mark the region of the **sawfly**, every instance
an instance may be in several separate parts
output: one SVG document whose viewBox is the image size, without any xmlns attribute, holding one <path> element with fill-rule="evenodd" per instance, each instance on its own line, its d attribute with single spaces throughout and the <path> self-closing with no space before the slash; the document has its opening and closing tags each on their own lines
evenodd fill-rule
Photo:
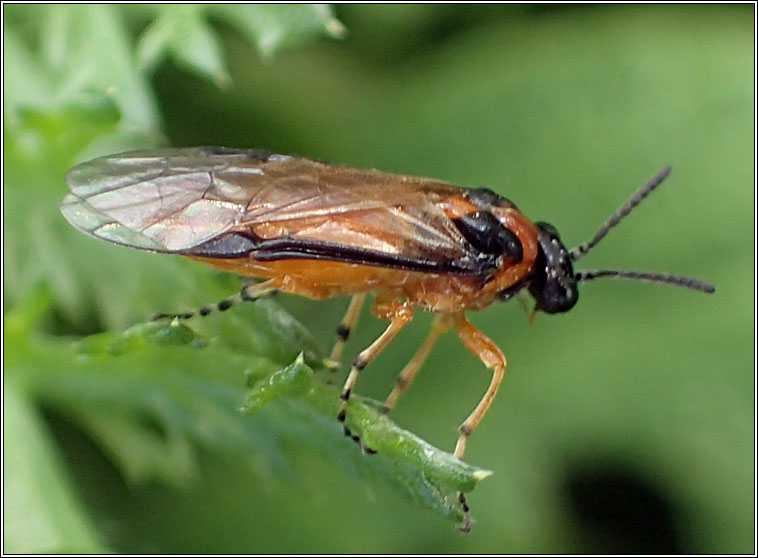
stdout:
<svg viewBox="0 0 758 558">
<path fill-rule="evenodd" d="M 90 235 L 117 244 L 150 251 L 179 255 L 243 276 L 264 279 L 244 287 L 238 296 L 177 317 L 184 318 L 230 308 L 238 300 L 254 300 L 278 290 L 315 299 L 352 296 L 346 315 L 337 328 L 338 339 L 330 358 L 339 361 L 343 346 L 356 323 L 367 293 L 374 293 L 373 315 L 390 322 L 384 332 L 355 358 L 341 393 L 341 407 L 338 417 L 346 434 L 360 444 L 360 438 L 344 425 L 348 402 L 360 373 L 412 319 L 415 308 L 436 314 L 429 335 L 401 373 L 383 408 L 388 413 L 413 380 L 440 335 L 451 328 L 494 375 L 482 399 L 459 427 L 454 456 L 463 458 L 467 440 L 489 409 L 503 378 L 507 360 L 496 344 L 467 320 L 466 311 L 482 309 L 526 290 L 535 301 L 534 312 L 561 313 L 575 307 L 580 283 L 604 277 L 635 279 L 672 285 L 712 294 L 714 287 L 702 281 L 662 273 L 614 270 L 574 271 L 574 265 L 668 176 L 670 168 L 663 168 L 608 219 L 590 240 L 569 251 L 552 225 L 530 220 L 508 199 L 488 189 L 466 189 L 438 180 L 354 168 L 265 151 L 210 147 L 134 151 L 106 156 L 78 165 L 65 176 L 71 193 L 62 202 L 62 213 L 73 226 Z M 464 514 L 464 531 L 469 528 L 468 506 L 462 492 L 458 495 Z"/>
</svg>

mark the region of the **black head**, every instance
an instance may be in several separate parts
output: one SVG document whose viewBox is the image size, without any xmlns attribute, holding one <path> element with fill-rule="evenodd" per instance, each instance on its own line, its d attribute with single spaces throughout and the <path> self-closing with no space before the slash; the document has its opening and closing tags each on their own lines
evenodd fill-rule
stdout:
<svg viewBox="0 0 758 558">
<path fill-rule="evenodd" d="M 565 247 L 556 229 L 548 223 L 537 222 L 539 250 L 533 273 L 528 286 L 529 291 L 536 301 L 536 309 L 551 314 L 565 312 L 571 309 L 576 303 L 578 299 L 577 279 L 574 273 L 570 253 Z"/>
<path fill-rule="evenodd" d="M 598 230 L 590 240 L 571 250 L 567 250 L 556 230 L 552 225 L 542 222 L 536 224 L 538 231 L 538 256 L 527 284 L 529 292 L 536 300 L 536 309 L 551 314 L 569 311 L 578 301 L 578 283 L 602 277 L 609 277 L 641 280 L 683 287 L 710 293 L 715 292 L 715 288 L 708 283 L 694 279 L 653 272 L 613 270 L 597 270 L 574 272 L 572 264 L 585 254 L 593 247 L 663 181 L 672 170 L 669 166 L 660 171 L 613 214 L 608 219 Z"/>
</svg>

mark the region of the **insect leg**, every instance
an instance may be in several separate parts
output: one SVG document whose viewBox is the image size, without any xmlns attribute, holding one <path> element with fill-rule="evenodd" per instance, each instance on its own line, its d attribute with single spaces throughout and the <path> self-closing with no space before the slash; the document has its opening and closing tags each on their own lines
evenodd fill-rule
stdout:
<svg viewBox="0 0 758 558">
<path fill-rule="evenodd" d="M 344 425 L 346 416 L 347 404 L 359 374 L 389 343 L 394 337 L 412 318 L 412 307 L 406 302 L 393 301 L 389 302 L 380 302 L 378 298 L 372 309 L 377 317 L 391 320 L 389 325 L 386 329 L 372 344 L 357 355 L 354 361 L 340 396 L 342 401 L 338 416 L 338 420 L 343 424 L 345 435 L 351 437 L 355 442 L 360 443 L 358 436 L 353 435 L 351 431 Z M 369 453 L 373 452 L 366 448 Z"/>
<path fill-rule="evenodd" d="M 328 371 L 327 384 L 333 384 L 345 344 L 348 339 L 358 320 L 366 296 L 365 292 L 353 296 L 351 300 L 346 313 L 336 329 L 337 339 L 330 356 L 329 360 L 332 364 Z"/>
<path fill-rule="evenodd" d="M 474 410 L 458 428 L 459 435 L 454 452 L 455 457 L 462 459 L 465 450 L 467 438 L 475 429 L 486 413 L 493 401 L 503 378 L 506 364 L 505 357 L 496 344 L 469 322 L 462 313 L 455 316 L 455 326 L 458 333 L 465 346 L 473 353 L 478 356 L 485 366 L 493 370 L 493 377 L 485 394 Z M 470 530 L 470 523 L 469 508 L 464 495 L 461 491 L 458 495 L 464 514 L 464 522 L 459 528 L 464 531 Z"/>
<path fill-rule="evenodd" d="M 189 319 L 197 315 L 206 316 L 215 311 L 225 311 L 241 301 L 255 301 L 265 296 L 271 296 L 278 292 L 278 279 L 271 279 L 262 282 L 246 285 L 242 288 L 239 294 L 229 297 L 215 304 L 202 307 L 198 309 L 176 314 L 162 313 L 157 314 L 151 319 L 154 321 L 167 318 Z"/>
<path fill-rule="evenodd" d="M 484 396 L 474 410 L 459 427 L 459 437 L 454 454 L 458 459 L 462 458 L 465 451 L 466 439 L 475 429 L 488 410 L 494 399 L 503 377 L 506 364 L 505 357 L 495 343 L 487 337 L 465 318 L 462 313 L 456 316 L 455 326 L 458 333 L 465 346 L 473 353 L 478 356 L 485 366 L 493 370 L 493 376 L 490 384 Z"/>
<path fill-rule="evenodd" d="M 433 347 L 439 337 L 448 330 L 451 324 L 449 315 L 438 314 L 435 318 L 430 331 L 426 339 L 417 352 L 403 369 L 396 379 L 395 386 L 382 407 L 382 413 L 387 414 L 393 409 L 400 394 L 408 389 Z"/>
</svg>

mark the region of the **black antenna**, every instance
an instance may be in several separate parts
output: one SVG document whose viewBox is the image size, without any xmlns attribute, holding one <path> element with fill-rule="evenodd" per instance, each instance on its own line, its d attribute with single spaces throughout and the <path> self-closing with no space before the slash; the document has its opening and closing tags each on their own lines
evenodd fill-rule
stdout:
<svg viewBox="0 0 758 558">
<path fill-rule="evenodd" d="M 715 293 L 715 287 L 707 282 L 696 279 L 671 275 L 671 274 L 640 271 L 622 270 L 588 270 L 577 272 L 575 276 L 577 282 L 587 281 L 603 277 L 609 277 L 621 279 L 641 280 L 656 283 L 666 284 L 695 290 L 706 293 Z"/>
<path fill-rule="evenodd" d="M 672 170 L 671 166 L 666 166 L 657 173 L 643 186 L 638 190 L 620 207 L 611 215 L 590 240 L 571 250 L 570 255 L 571 260 L 576 261 L 584 255 L 604 238 L 608 232 L 620 222 L 625 217 L 665 180 Z"/>
<path fill-rule="evenodd" d="M 609 277 L 619 279 L 639 280 L 662 284 L 666 284 L 695 290 L 706 293 L 715 293 L 715 287 L 707 282 L 696 279 L 671 275 L 666 273 L 626 270 L 587 270 L 577 272 L 573 278 L 578 282 L 588 281 L 603 277 Z M 569 255 L 572 261 L 578 260 L 603 239 L 607 234 L 611 230 L 665 180 L 672 170 L 670 166 L 666 166 L 655 174 L 647 183 L 638 190 L 620 207 L 611 215 L 590 240 L 571 250 Z"/>
</svg>

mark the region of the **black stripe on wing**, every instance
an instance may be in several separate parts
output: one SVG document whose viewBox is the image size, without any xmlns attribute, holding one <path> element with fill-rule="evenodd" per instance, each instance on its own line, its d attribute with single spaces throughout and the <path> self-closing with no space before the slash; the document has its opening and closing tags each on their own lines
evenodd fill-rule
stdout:
<svg viewBox="0 0 758 558">
<path fill-rule="evenodd" d="M 253 235 L 237 232 L 231 232 L 192 248 L 178 252 L 183 255 L 213 258 L 236 258 L 251 257 L 260 261 L 272 261 L 290 259 L 305 259 L 324 260 L 383 267 L 411 271 L 469 276 L 485 280 L 496 272 L 500 263 L 500 258 L 494 254 L 471 252 L 462 257 L 452 258 L 439 257 L 435 258 L 416 258 L 364 249 L 352 246 L 285 238 L 262 240 Z"/>
</svg>

